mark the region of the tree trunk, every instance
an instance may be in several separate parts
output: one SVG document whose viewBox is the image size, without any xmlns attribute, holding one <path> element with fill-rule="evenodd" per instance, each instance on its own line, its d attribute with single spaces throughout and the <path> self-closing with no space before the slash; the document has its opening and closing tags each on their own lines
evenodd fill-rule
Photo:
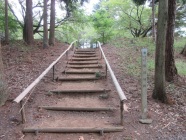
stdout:
<svg viewBox="0 0 186 140">
<path fill-rule="evenodd" d="M 48 30 L 47 17 L 47 1 L 49 0 L 44 0 L 44 9 L 43 14 L 44 12 L 43 16 L 44 14 L 44 26 L 43 39 L 43 48 L 47 48 L 48 46 Z"/>
<path fill-rule="evenodd" d="M 6 88 L 5 80 L 4 75 L 3 63 L 2 59 L 1 46 L 1 42 L 0 44 L 0 106 L 4 105 L 4 104 L 6 101 L 8 97 L 7 91 Z"/>
<path fill-rule="evenodd" d="M 8 0 L 5 0 L 5 44 L 9 44 L 9 34 L 8 21 Z"/>
<path fill-rule="evenodd" d="M 34 40 L 33 33 L 33 19 L 32 14 L 33 16 L 32 9 L 32 0 L 26 0 L 26 13 L 24 21 L 23 34 L 23 38 L 25 42 L 29 45 L 33 44 Z"/>
<path fill-rule="evenodd" d="M 155 43 L 156 41 L 156 37 L 155 24 L 155 0 L 152 0 L 152 36 Z"/>
<path fill-rule="evenodd" d="M 167 98 L 165 88 L 165 54 L 166 36 L 167 23 L 168 7 L 168 0 L 159 0 L 159 8 L 158 17 L 157 34 L 156 52 L 155 57 L 155 82 L 154 91 L 152 97 L 155 99 L 161 100 L 163 102 L 167 102 Z"/>
<path fill-rule="evenodd" d="M 181 52 L 181 55 L 182 53 L 185 57 L 186 55 L 186 44 Z"/>
<path fill-rule="evenodd" d="M 175 23 L 176 7 L 176 0 L 169 0 L 168 5 L 168 13 L 167 30 L 166 42 L 165 59 L 165 75 L 166 81 L 171 82 L 175 81 L 174 80 L 174 78 L 177 74 L 177 70 L 175 65 L 174 54 L 174 35 Z"/>
<path fill-rule="evenodd" d="M 51 0 L 51 7 L 50 22 L 50 26 L 49 41 L 49 45 L 50 45 L 54 46 L 55 42 L 55 0 Z"/>
</svg>

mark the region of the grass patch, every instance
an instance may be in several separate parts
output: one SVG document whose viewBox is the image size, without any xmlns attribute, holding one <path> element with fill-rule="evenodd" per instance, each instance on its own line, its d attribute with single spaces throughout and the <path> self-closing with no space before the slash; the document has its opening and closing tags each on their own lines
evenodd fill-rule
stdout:
<svg viewBox="0 0 186 140">
<path fill-rule="evenodd" d="M 126 72 L 127 73 L 133 76 L 140 76 L 141 72 L 141 49 L 143 48 L 147 48 L 148 52 L 147 60 L 148 74 L 148 75 L 152 75 L 154 74 L 155 66 L 155 48 L 156 50 L 155 44 L 152 39 L 153 38 L 118 38 L 120 39 L 112 40 L 111 44 L 116 47 L 119 48 L 123 48 L 123 51 L 118 52 L 118 53 L 121 57 L 123 60 L 123 64 L 122 62 L 123 68 Z M 175 50 L 175 54 L 180 53 L 186 43 L 186 38 L 182 38 L 175 38 L 175 42 L 174 46 Z M 179 59 L 177 60 L 176 61 L 176 66 L 180 75 L 186 75 L 186 62 L 180 59 Z"/>
<path fill-rule="evenodd" d="M 148 71 L 153 71 L 155 68 L 155 61 L 151 59 L 150 59 L 148 60 L 147 61 Z"/>
<path fill-rule="evenodd" d="M 174 45 L 175 51 L 178 53 L 180 53 L 186 44 L 186 37 L 178 37 L 180 38 L 175 38 Z"/>
<path fill-rule="evenodd" d="M 127 66 L 127 70 L 129 74 L 135 76 L 139 76 L 140 74 L 140 70 L 141 72 L 139 65 L 137 64 L 133 64 L 135 63 L 131 64 Z"/>
<path fill-rule="evenodd" d="M 180 75 L 186 76 L 186 62 L 185 62 L 182 60 L 178 59 L 177 61 L 176 59 L 176 65 L 178 72 L 179 76 Z"/>
</svg>

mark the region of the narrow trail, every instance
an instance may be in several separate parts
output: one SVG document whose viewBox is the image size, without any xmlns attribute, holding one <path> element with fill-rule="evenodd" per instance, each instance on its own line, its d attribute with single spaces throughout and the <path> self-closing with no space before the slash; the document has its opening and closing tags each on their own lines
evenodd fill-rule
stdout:
<svg viewBox="0 0 186 140">
<path fill-rule="evenodd" d="M 41 101 L 38 107 L 38 112 L 42 112 L 44 115 L 44 117 L 40 117 L 37 121 L 32 121 L 35 119 L 28 120 L 23 131 L 25 133 L 64 133 L 99 133 L 102 135 L 107 132 L 115 132 L 122 131 L 123 129 L 118 118 L 119 114 L 119 106 L 112 103 L 112 99 L 110 95 L 113 93 L 111 88 L 108 87 L 107 83 L 106 70 L 104 60 L 100 57 L 98 49 L 76 49 L 73 55 L 70 56 L 66 64 L 65 70 L 59 74 L 55 83 L 55 89 L 51 89 L 47 94 L 47 98 L 49 98 L 47 103 Z"/>
</svg>

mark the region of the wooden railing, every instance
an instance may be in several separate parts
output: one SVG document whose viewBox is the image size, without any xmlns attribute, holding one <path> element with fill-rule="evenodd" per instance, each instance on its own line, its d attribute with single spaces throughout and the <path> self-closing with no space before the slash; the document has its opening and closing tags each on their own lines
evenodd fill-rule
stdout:
<svg viewBox="0 0 186 140">
<path fill-rule="evenodd" d="M 122 126 L 124 124 L 123 119 L 124 115 L 123 117 L 124 109 L 124 100 L 128 100 L 127 99 L 122 89 L 115 76 L 113 71 L 112 70 L 110 65 L 105 55 L 101 46 L 100 42 L 98 40 L 97 44 L 98 42 L 98 46 L 100 50 L 101 54 L 101 59 L 103 55 L 103 59 L 104 58 L 106 65 L 106 76 L 107 74 L 107 68 L 109 72 L 111 76 L 111 77 L 116 89 L 118 94 L 120 98 L 120 106 L 121 118 L 121 122 Z"/>
<path fill-rule="evenodd" d="M 126 100 L 127 99 L 122 89 L 121 88 L 121 87 L 118 82 L 115 76 L 113 71 L 112 70 L 106 57 L 102 49 L 100 42 L 98 42 L 98 46 L 100 49 L 102 55 L 105 61 L 106 65 L 107 68 L 111 76 L 113 82 L 115 86 L 121 101 Z"/>
<path fill-rule="evenodd" d="M 68 56 L 68 52 L 76 41 L 75 41 L 73 42 L 72 42 L 68 48 L 57 58 L 54 62 L 50 64 L 48 68 L 36 79 L 34 79 L 36 80 L 32 82 L 21 94 L 14 99 L 14 101 L 18 103 L 32 90 L 40 81 L 53 67 L 53 73 L 54 71 L 54 67 L 57 62 L 61 59 L 64 54 L 67 54 Z"/>
</svg>

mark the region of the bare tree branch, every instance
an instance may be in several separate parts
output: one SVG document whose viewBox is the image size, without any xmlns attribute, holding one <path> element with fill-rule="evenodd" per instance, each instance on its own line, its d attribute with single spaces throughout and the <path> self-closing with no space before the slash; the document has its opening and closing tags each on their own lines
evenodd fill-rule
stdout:
<svg viewBox="0 0 186 140">
<path fill-rule="evenodd" d="M 43 13 L 42 15 L 39 22 L 38 22 L 37 26 L 33 25 L 35 27 L 36 27 L 33 32 L 34 32 L 34 34 L 38 32 L 39 28 L 41 27 L 41 23 L 43 19 Z"/>
<path fill-rule="evenodd" d="M 8 6 L 11 12 L 14 16 L 16 19 L 16 20 L 23 29 L 23 25 L 24 26 L 22 22 L 20 22 L 18 18 L 9 4 L 8 5 Z"/>
<path fill-rule="evenodd" d="M 23 19 L 25 18 L 25 14 L 26 10 L 24 6 L 23 5 L 24 0 L 18 0 L 19 3 L 21 7 L 21 12 Z"/>
</svg>

